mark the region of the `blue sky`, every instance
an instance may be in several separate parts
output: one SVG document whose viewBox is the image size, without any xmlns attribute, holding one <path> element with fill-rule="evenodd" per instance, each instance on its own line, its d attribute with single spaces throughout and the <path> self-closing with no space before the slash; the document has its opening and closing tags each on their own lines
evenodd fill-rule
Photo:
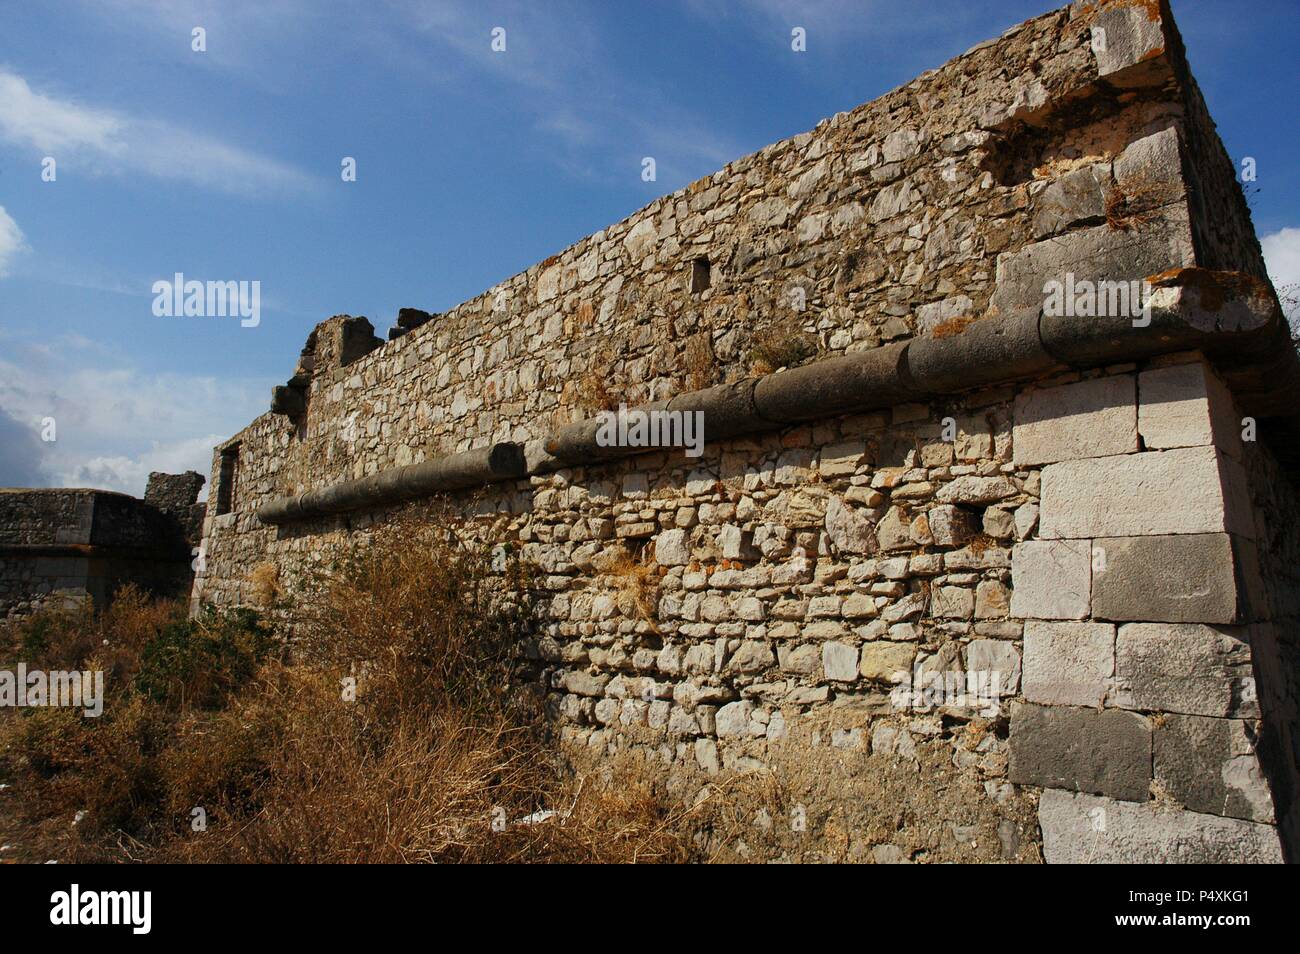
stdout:
<svg viewBox="0 0 1300 954">
<path fill-rule="evenodd" d="M 365 314 L 383 335 L 402 305 L 442 311 L 721 165 L 877 96 L 1056 3 L 1025 0 L 844 0 L 646 3 L 497 3 L 106 0 L 30 4 L 4 3 L 0 63 L 0 484 L 97 486 L 140 493 L 149 470 L 209 469 L 211 447 L 268 407 L 270 387 L 288 377 L 310 327 L 333 313 Z M 1294 0 L 1173 0 L 1190 59 L 1231 156 L 1257 160 L 1251 205 L 1273 271 L 1284 281 L 1300 281 L 1300 146 L 1295 106 L 1300 5 Z M 156 318 L 151 285 L 177 272 L 199 279 L 261 281 L 261 323 L 245 329 L 236 318 Z M 347 155 L 357 160 L 357 182 L 342 182 L 339 163 Z M 793 26 L 807 29 L 807 53 L 789 49 Z M 657 182 L 641 180 L 643 156 L 656 157 Z M 506 52 L 490 49 L 494 27 L 506 29 Z M 41 181 L 42 159 L 56 159 L 56 181 Z M 206 30 L 206 52 L 191 50 L 194 27 Z M 55 420 L 56 441 L 39 439 L 47 417 Z"/>
</svg>

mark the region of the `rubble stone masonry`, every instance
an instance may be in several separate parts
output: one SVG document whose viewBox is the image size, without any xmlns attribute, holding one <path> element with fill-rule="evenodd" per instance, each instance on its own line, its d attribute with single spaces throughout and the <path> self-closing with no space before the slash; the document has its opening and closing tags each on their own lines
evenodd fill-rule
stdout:
<svg viewBox="0 0 1300 954">
<path fill-rule="evenodd" d="M 639 746 L 687 788 L 722 771 L 777 770 L 793 750 L 837 759 L 881 786 L 854 832 L 855 855 L 869 860 L 1282 861 L 1297 843 L 1297 568 L 1300 564 L 1293 458 L 1298 373 L 1233 167 L 1216 135 L 1163 2 L 1084 2 L 1034 19 L 875 100 L 692 183 L 440 316 L 408 311 L 384 343 L 365 319 L 338 316 L 318 325 L 271 410 L 216 450 L 195 603 L 251 604 L 253 570 L 270 562 L 287 584 L 410 499 L 445 492 L 488 540 L 512 543 L 540 572 L 546 627 L 526 651 L 563 738 L 601 757 Z M 598 447 L 593 414 L 618 403 L 704 412 L 705 454 Z M 1153 291 L 1146 316 L 1098 308 L 1044 309 L 1047 283 L 1146 281 Z"/>
</svg>

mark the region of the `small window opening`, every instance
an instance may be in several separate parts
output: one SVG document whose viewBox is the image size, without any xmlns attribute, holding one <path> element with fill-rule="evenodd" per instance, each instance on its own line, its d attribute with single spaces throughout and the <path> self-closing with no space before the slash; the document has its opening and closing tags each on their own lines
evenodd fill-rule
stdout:
<svg viewBox="0 0 1300 954">
<path fill-rule="evenodd" d="M 222 450 L 217 491 L 217 516 L 232 512 L 237 494 L 239 446 L 235 445 Z"/>
<path fill-rule="evenodd" d="M 691 261 L 690 293 L 701 293 L 710 287 L 710 263 L 708 257 L 698 257 Z"/>
</svg>

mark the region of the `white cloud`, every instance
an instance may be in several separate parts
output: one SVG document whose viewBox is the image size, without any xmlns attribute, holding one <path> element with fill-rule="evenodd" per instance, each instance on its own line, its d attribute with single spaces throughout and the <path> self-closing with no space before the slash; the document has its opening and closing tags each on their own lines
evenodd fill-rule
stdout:
<svg viewBox="0 0 1300 954">
<path fill-rule="evenodd" d="M 7 275 L 10 260 L 26 247 L 23 233 L 15 221 L 6 211 L 4 207 L 0 205 L 0 277 Z"/>
<path fill-rule="evenodd" d="M 47 343 L 26 343 L 8 337 L 5 350 L 14 360 L 0 359 L 0 423 L 23 438 L 23 452 L 0 453 L 0 470 L 24 474 L 24 482 L 60 486 L 91 486 L 141 495 L 150 470 L 177 472 L 192 469 L 209 476 L 212 449 L 266 409 L 269 384 L 264 381 L 166 373 L 145 374 L 114 348 L 77 337 L 62 336 Z M 56 439 L 48 444 L 37 440 L 44 418 L 54 418 Z M 41 479 L 32 480 L 33 467 Z"/>
<path fill-rule="evenodd" d="M 229 192 L 300 189 L 310 185 L 307 175 L 289 164 L 233 146 L 216 137 L 155 120 L 133 117 L 59 98 L 32 89 L 22 76 L 0 67 L 0 138 L 41 155 L 83 163 L 92 171 L 101 174 L 142 174 L 157 178 L 184 181 Z"/>
<path fill-rule="evenodd" d="M 1300 323 L 1300 228 L 1288 227 L 1264 236 L 1260 241 L 1269 274 L 1282 301 L 1284 309 L 1294 330 Z"/>
</svg>

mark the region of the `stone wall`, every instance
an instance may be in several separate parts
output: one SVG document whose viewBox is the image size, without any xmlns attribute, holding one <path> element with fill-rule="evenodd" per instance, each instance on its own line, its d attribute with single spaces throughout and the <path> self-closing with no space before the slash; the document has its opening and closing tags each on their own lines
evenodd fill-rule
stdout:
<svg viewBox="0 0 1300 954">
<path fill-rule="evenodd" d="M 366 320 L 340 316 L 319 325 L 269 412 L 215 451 L 204 571 L 194 585 L 194 603 L 251 604 L 255 569 L 273 563 L 287 588 L 335 546 L 361 539 L 403 499 L 442 490 L 487 540 L 515 545 L 538 568 L 547 630 L 525 650 L 565 740 L 601 757 L 635 746 L 660 760 L 686 794 L 714 774 L 830 757 L 845 783 L 809 812 L 841 812 L 857 857 L 879 860 L 1280 859 L 1279 821 L 1294 826 L 1295 638 L 1288 598 L 1295 523 L 1259 529 L 1271 507 L 1294 507 L 1284 455 L 1294 411 L 1296 360 L 1260 371 L 1285 335 L 1242 198 L 1162 3 L 1080 3 L 1033 20 L 884 96 L 672 194 L 443 315 L 405 317 L 385 344 Z M 593 442 L 593 413 L 618 402 L 705 411 L 704 456 L 608 450 Z M 1152 281 L 1152 314 L 1047 312 L 1046 281 Z M 1241 441 L 1244 415 L 1256 418 L 1258 440 Z"/>
<path fill-rule="evenodd" d="M 25 614 L 47 604 L 59 605 L 88 598 L 102 608 L 120 587 L 131 582 L 150 593 L 171 596 L 187 592 L 193 580 L 192 553 L 197 547 L 203 507 L 194 500 L 205 478 L 192 472 L 186 475 L 151 474 L 149 487 L 154 499 L 143 501 L 125 494 L 89 489 L 0 489 L 0 618 Z"/>
</svg>

